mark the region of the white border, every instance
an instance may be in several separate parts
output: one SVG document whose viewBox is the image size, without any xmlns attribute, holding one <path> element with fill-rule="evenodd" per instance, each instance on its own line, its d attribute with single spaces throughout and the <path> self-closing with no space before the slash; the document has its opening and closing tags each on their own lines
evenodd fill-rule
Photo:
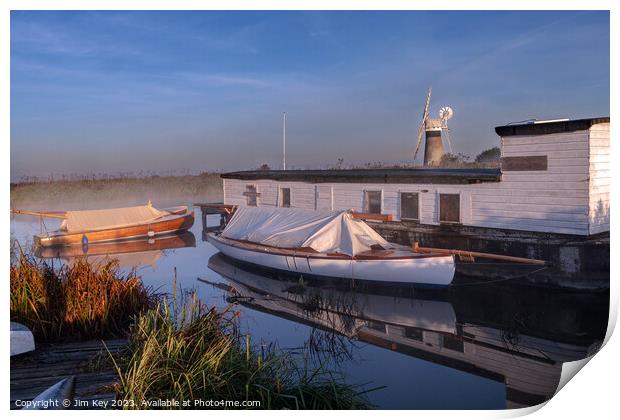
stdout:
<svg viewBox="0 0 620 420">
<path fill-rule="evenodd" d="M 441 2 L 385 0 L 381 2 L 365 0 L 330 0 L 302 0 L 294 2 L 279 0 L 264 0 L 260 2 L 245 0 L 232 0 L 225 2 L 210 2 L 194 0 L 169 1 L 165 0 L 94 0 L 90 1 L 70 0 L 49 1 L 41 0 L 5 0 L 0 3 L 0 93 L 0 127 L 2 152 L 0 156 L 4 181 L 2 185 L 3 208 L 7 213 L 2 224 L 5 252 L 1 270 L 8 276 L 1 283 L 0 295 L 8 302 L 9 243 L 7 239 L 10 232 L 8 213 L 9 207 L 10 157 L 9 98 L 10 81 L 9 66 L 9 29 L 11 9 L 22 10 L 121 10 L 125 9 L 168 10 L 181 9 L 198 10 L 202 9 L 223 10 L 248 9 L 279 10 L 434 10 L 439 8 L 453 10 L 611 10 L 611 115 L 615 122 L 615 112 L 618 98 L 616 78 L 620 69 L 618 65 L 619 14 L 617 2 L 596 0 L 586 2 L 537 0 L 523 0 L 518 2 L 474 0 L 469 2 L 450 0 Z M 564 419 L 607 418 L 609 414 L 615 412 L 615 400 L 617 396 L 615 385 L 618 368 L 617 354 L 620 347 L 616 338 L 609 341 L 600 353 L 593 358 L 576 380 L 571 381 L 542 409 L 537 412 L 537 407 L 510 411 L 392 411 L 386 414 L 393 418 L 469 418 L 473 419 L 514 417 L 536 412 L 531 417 L 540 419 L 560 417 Z M 610 312 L 610 332 L 615 325 L 618 305 L 617 280 L 618 266 L 612 257 L 611 277 L 612 281 L 612 308 Z M 291 412 L 218 412 L 217 417 L 259 417 L 282 418 L 291 416 Z M 2 345 L 5 350 L 1 363 L 6 376 L 2 384 L 6 403 L 9 391 L 8 329 Z M 84 412 L 46 412 L 44 417 L 83 416 Z M 98 417 L 126 414 L 90 411 L 87 416 Z M 362 419 L 376 417 L 377 412 L 360 412 L 352 414 Z M 184 412 L 182 416 L 203 417 L 210 414 L 199 412 Z M 617 201 L 617 189 L 612 182 L 612 202 Z M 295 417 L 310 418 L 315 413 L 295 413 Z M 8 309 L 3 311 L 4 325 L 8 325 Z M 321 412 L 321 416 L 347 415 L 335 412 L 327 413 Z M 619 140 L 612 128 L 612 146 Z M 31 416 L 36 414 L 11 412 L 10 415 Z M 163 412 L 152 412 L 148 416 L 165 416 Z M 612 243 L 616 242 L 614 229 L 612 229 Z M 617 171 L 612 164 L 612 179 Z"/>
</svg>

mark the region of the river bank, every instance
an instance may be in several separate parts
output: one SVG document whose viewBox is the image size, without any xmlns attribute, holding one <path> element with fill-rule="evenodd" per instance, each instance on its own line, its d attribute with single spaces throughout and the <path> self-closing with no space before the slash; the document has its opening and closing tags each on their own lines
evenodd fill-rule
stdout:
<svg viewBox="0 0 620 420">
<path fill-rule="evenodd" d="M 54 211 L 61 210 L 76 210 L 93 208 L 92 203 L 105 203 L 105 207 L 143 204 L 150 199 L 154 205 L 163 206 L 181 204 L 190 204 L 195 201 L 215 202 L 222 201 L 223 197 L 222 181 L 217 173 L 206 172 L 199 175 L 131 177 L 97 178 L 87 179 L 61 179 L 39 180 L 11 183 L 10 188 L 10 198 L 11 208 Z"/>
<path fill-rule="evenodd" d="M 293 353 L 271 346 L 267 348 L 254 345 L 250 335 L 240 330 L 238 313 L 230 306 L 218 309 L 203 302 L 194 294 L 177 288 L 175 268 L 172 295 L 160 294 L 144 286 L 134 269 L 123 275 L 115 261 L 93 265 L 82 259 L 71 266 L 53 266 L 22 252 L 11 264 L 11 320 L 22 323 L 33 332 L 37 350 L 11 358 L 12 374 L 11 378 L 12 403 L 33 398 L 40 387 L 38 374 L 45 365 L 45 372 L 60 371 L 68 377 L 78 377 L 79 382 L 88 382 L 88 394 L 113 394 L 112 401 L 126 401 L 118 408 L 139 409 L 160 408 L 162 404 L 179 402 L 191 395 L 192 405 L 165 405 L 170 408 L 204 408 L 196 402 L 229 401 L 233 404 L 221 408 L 314 409 L 328 409 L 371 408 L 362 389 L 345 383 L 339 374 L 322 366 L 314 367 Z M 106 347 L 84 346 L 83 341 L 94 340 L 122 340 L 113 353 Z M 88 395 L 76 395 L 76 403 Z M 28 366 L 19 362 L 25 358 L 29 361 Z M 59 351 L 58 343 L 66 346 Z"/>
</svg>

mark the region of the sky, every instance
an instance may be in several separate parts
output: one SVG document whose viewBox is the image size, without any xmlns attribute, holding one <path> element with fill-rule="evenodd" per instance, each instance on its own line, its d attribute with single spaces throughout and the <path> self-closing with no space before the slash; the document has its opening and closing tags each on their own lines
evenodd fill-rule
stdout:
<svg viewBox="0 0 620 420">
<path fill-rule="evenodd" d="M 394 163 L 412 161 L 427 90 L 432 85 L 431 116 L 446 104 L 454 109 L 454 116 L 449 122 L 453 151 L 473 157 L 483 150 L 500 144 L 493 127 L 527 119 L 580 118 L 610 115 L 609 12 L 519 11 L 304 12 L 238 11 L 12 11 L 11 16 L 11 178 L 65 174 L 172 173 L 254 169 L 264 163 L 280 169 L 282 161 L 282 112 L 287 114 L 287 167 L 299 169 L 334 166 L 341 157 L 345 166 L 376 162 Z"/>
</svg>

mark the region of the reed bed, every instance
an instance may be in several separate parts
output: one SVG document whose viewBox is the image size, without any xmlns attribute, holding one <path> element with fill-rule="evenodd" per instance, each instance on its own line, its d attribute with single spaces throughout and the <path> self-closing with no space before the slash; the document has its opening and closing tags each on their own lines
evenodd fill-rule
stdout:
<svg viewBox="0 0 620 420">
<path fill-rule="evenodd" d="M 165 300 L 156 307 L 140 315 L 131 330 L 128 355 L 118 361 L 117 366 L 120 382 L 117 391 L 117 399 L 131 401 L 125 408 L 152 408 L 152 404 L 158 401 L 177 401 L 179 405 L 164 408 L 202 408 L 195 401 L 230 401 L 239 404 L 219 407 L 226 408 L 299 409 L 359 409 L 371 407 L 359 387 L 345 384 L 335 373 L 327 371 L 323 366 L 311 368 L 307 362 L 295 359 L 291 354 L 282 352 L 271 347 L 258 350 L 252 345 L 249 336 L 240 335 L 236 314 L 230 308 L 222 310 L 206 307 L 193 296 L 182 305 Z M 259 405 L 242 407 L 243 401 L 258 401 Z M 189 405 L 182 405 L 182 401 L 190 401 Z"/>
<path fill-rule="evenodd" d="M 55 268 L 46 262 L 26 254 L 21 251 L 11 262 L 10 275 L 10 314 L 11 320 L 24 324 L 31 330 L 37 341 L 73 341 L 122 337 L 126 336 L 133 319 L 138 314 L 155 306 L 159 298 L 149 289 L 144 287 L 140 279 L 133 270 L 125 274 L 121 274 L 116 260 L 97 265 L 91 265 L 84 259 L 79 259 L 70 265 L 65 265 Z"/>
<path fill-rule="evenodd" d="M 39 210 L 71 210 L 88 209 L 98 206 L 108 207 L 144 204 L 151 199 L 155 205 L 169 205 L 205 201 L 215 202 L 223 200 L 222 181 L 217 173 L 205 173 L 198 175 L 166 176 L 151 175 L 147 176 L 108 177 L 101 175 L 90 178 L 51 178 L 46 180 L 34 179 L 24 179 L 16 183 L 11 183 L 10 199 L 12 208 Z"/>
<path fill-rule="evenodd" d="M 362 409 L 371 407 L 361 387 L 346 384 L 340 375 L 325 368 L 326 363 L 315 366 L 307 359 L 272 347 L 253 347 L 249 336 L 240 334 L 238 316 L 232 305 L 223 309 L 208 307 L 199 301 L 194 293 L 188 298 L 177 298 L 176 285 L 171 300 L 144 287 L 139 276 L 133 270 L 122 275 L 115 260 L 93 265 L 84 259 L 78 259 L 72 264 L 57 267 L 18 250 L 10 262 L 10 302 L 11 320 L 19 322 L 31 329 L 37 342 L 53 342 L 128 337 L 127 349 L 119 356 L 110 356 L 119 377 L 115 389 L 119 400 L 132 402 L 123 407 L 139 409 L 163 408 Z M 161 405 L 171 401 L 181 402 L 190 401 L 185 405 Z M 204 403 L 227 401 L 219 406 Z"/>
</svg>

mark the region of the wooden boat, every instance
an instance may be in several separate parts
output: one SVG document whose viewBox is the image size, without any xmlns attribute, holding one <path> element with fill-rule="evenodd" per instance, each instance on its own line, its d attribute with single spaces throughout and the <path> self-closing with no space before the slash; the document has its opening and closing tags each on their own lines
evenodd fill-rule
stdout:
<svg viewBox="0 0 620 420">
<path fill-rule="evenodd" d="M 10 322 L 10 355 L 12 356 L 33 351 L 35 348 L 35 344 L 33 335 L 31 331 L 25 326 L 16 322 Z"/>
<path fill-rule="evenodd" d="M 355 218 L 348 212 L 317 212 L 295 209 L 241 208 L 237 210 L 221 234 L 207 233 L 207 240 L 226 256 L 250 264 L 312 277 L 347 279 L 393 283 L 408 283 L 438 286 L 445 286 L 451 283 L 455 273 L 454 257 L 448 253 L 436 252 L 431 253 L 415 252 L 410 248 L 388 242 L 361 220 Z"/>
<path fill-rule="evenodd" d="M 75 389 L 75 376 L 69 376 L 46 389 L 26 404 L 21 410 L 59 410 L 68 409 L 72 407 L 74 403 Z"/>
<path fill-rule="evenodd" d="M 252 310 L 254 319 L 269 322 L 272 316 L 311 327 L 311 339 L 304 343 L 310 350 L 326 356 L 328 360 L 345 360 L 351 350 L 357 351 L 357 345 L 339 339 L 337 334 L 424 361 L 487 378 L 495 375 L 515 392 L 507 394 L 510 404 L 529 404 L 550 398 L 556 391 L 564 362 L 579 360 L 591 355 L 604 337 L 608 312 L 593 318 L 591 310 L 597 301 L 584 301 L 581 295 L 572 296 L 570 304 L 553 293 L 521 288 L 515 300 L 515 289 L 479 287 L 473 288 L 457 288 L 449 293 L 399 293 L 396 289 L 354 288 L 336 288 L 300 282 L 292 276 L 273 276 L 255 268 L 239 265 L 219 253 L 209 258 L 208 267 L 224 278 L 198 279 L 225 292 L 226 300 Z M 561 323 L 559 313 L 573 315 Z M 523 317 L 523 313 L 541 313 L 536 317 Z M 263 312 L 267 317 L 258 318 L 253 311 Z M 554 306 L 540 312 L 541 304 Z M 418 378 L 421 387 L 425 385 L 426 378 Z M 575 330 L 588 331 L 587 338 Z M 437 393 L 445 390 L 438 384 Z"/>
<path fill-rule="evenodd" d="M 289 249 L 273 247 L 226 238 L 210 232 L 207 236 L 209 242 L 225 255 L 239 261 L 278 270 L 297 273 L 306 276 L 348 279 L 395 283 L 407 283 L 438 286 L 447 286 L 452 282 L 455 269 L 453 255 L 442 253 L 417 253 L 397 245 L 392 249 L 374 249 L 352 256 L 336 253 L 321 253 L 306 249 Z"/>
<path fill-rule="evenodd" d="M 299 309 L 307 314 L 311 314 L 314 319 L 335 322 L 342 320 L 341 315 L 345 315 L 345 322 L 357 318 L 410 327 L 438 330 L 454 334 L 458 331 L 454 308 L 449 302 L 432 299 L 424 299 L 410 293 L 399 294 L 397 289 L 391 288 L 384 294 L 376 293 L 387 289 L 365 288 L 358 290 L 349 287 L 337 288 L 330 285 L 306 283 L 301 286 L 297 277 L 271 276 L 259 269 L 238 264 L 221 253 L 217 253 L 209 258 L 208 268 L 223 277 L 227 283 L 218 283 L 199 278 L 198 280 L 226 291 L 233 297 L 240 298 L 239 302 L 266 302 L 276 314 L 287 308 L 294 309 L 289 313 L 294 316 Z M 311 306 L 318 310 L 307 310 Z"/>
<path fill-rule="evenodd" d="M 34 245 L 45 247 L 81 244 L 86 247 L 93 243 L 105 242 L 139 238 L 150 238 L 161 235 L 165 235 L 189 230 L 194 224 L 194 213 L 185 206 L 162 210 L 153 209 L 150 204 L 146 206 L 78 212 L 66 212 L 66 219 L 67 223 L 63 222 L 60 229 L 45 235 L 34 235 Z M 72 219 L 76 219 L 75 223 L 71 225 Z"/>
</svg>

